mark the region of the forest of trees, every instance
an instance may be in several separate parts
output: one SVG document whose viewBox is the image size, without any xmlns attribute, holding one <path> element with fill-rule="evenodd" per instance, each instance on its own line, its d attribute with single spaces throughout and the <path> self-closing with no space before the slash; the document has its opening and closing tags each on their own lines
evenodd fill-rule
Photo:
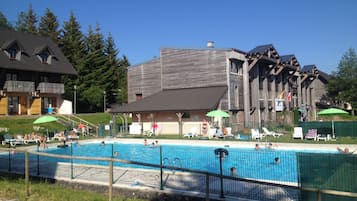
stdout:
<svg viewBox="0 0 357 201">
<path fill-rule="evenodd" d="M 50 37 L 61 49 L 64 54 L 77 72 L 79 76 L 63 76 L 62 78 L 65 85 L 65 90 L 64 99 L 73 100 L 74 92 L 74 86 L 76 86 L 77 102 L 77 112 L 94 112 L 103 111 L 104 97 L 107 106 L 114 103 L 121 104 L 127 102 L 127 87 L 126 68 L 130 65 L 128 60 L 125 56 L 118 58 L 119 51 L 116 46 L 112 36 L 109 32 L 105 37 L 101 32 L 99 24 L 94 27 L 89 26 L 87 33 L 82 33 L 80 24 L 77 20 L 73 12 L 69 13 L 69 19 L 60 26 L 56 16 L 48 7 L 45 11 L 44 16 L 38 17 L 30 4 L 29 9 L 25 12 L 23 11 L 18 14 L 16 24 L 11 24 L 4 15 L 0 11 L 0 27 L 4 27 L 10 29 Z"/>
</svg>

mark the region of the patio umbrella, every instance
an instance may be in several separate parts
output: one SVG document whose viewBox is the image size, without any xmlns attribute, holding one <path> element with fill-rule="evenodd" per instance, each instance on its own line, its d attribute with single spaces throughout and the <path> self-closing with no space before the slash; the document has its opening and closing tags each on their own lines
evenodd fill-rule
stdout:
<svg viewBox="0 0 357 201">
<path fill-rule="evenodd" d="M 206 115 L 206 116 L 211 117 L 227 117 L 231 116 L 226 112 L 221 110 L 215 110 L 208 112 Z"/>
<path fill-rule="evenodd" d="M 349 113 L 343 110 L 335 108 L 328 108 L 330 109 L 326 109 L 319 112 L 317 114 L 321 116 L 326 116 L 343 115 L 348 115 Z M 332 119 L 332 137 L 335 138 L 334 129 L 334 122 Z"/>
<path fill-rule="evenodd" d="M 59 120 L 57 118 L 52 116 L 46 115 L 47 116 L 42 116 L 36 119 L 33 123 L 34 124 L 38 124 L 51 122 Z"/>
<path fill-rule="evenodd" d="M 219 126 L 223 126 L 220 124 L 223 123 L 219 120 L 221 120 L 221 117 L 227 117 L 231 116 L 226 112 L 221 110 L 213 110 L 209 112 L 206 115 L 206 116 L 214 118 L 215 117 L 219 118 L 218 123 Z"/>
</svg>

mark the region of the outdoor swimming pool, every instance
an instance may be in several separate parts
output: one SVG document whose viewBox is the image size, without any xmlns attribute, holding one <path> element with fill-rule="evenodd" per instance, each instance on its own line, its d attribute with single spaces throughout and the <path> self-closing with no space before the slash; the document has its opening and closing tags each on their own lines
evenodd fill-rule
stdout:
<svg viewBox="0 0 357 201">
<path fill-rule="evenodd" d="M 223 174 L 230 175 L 230 167 L 236 167 L 238 177 L 262 180 L 268 180 L 297 183 L 297 173 L 296 154 L 298 150 L 262 149 L 258 151 L 252 148 L 241 148 L 202 146 L 174 145 L 162 145 L 162 152 L 163 164 L 166 165 L 199 170 L 215 173 L 219 173 L 219 157 L 214 154 L 215 148 L 223 148 L 227 150 L 229 154 L 223 160 Z M 141 144 L 113 143 L 107 142 L 104 146 L 99 142 L 95 143 L 83 144 L 80 146 L 73 144 L 73 156 L 102 157 L 115 157 L 126 160 L 155 164 L 160 164 L 160 147 L 145 146 Z M 71 147 L 66 148 L 51 148 L 42 151 L 55 154 L 71 155 Z M 74 163 L 90 164 L 95 165 L 108 165 L 108 162 L 100 161 L 74 160 Z M 114 166 L 120 167 L 151 168 L 149 167 L 139 166 L 130 164 L 114 163 Z M 300 152 L 322 152 L 326 153 L 326 151 L 300 150 Z M 273 159 L 280 157 L 280 163 L 276 164 Z M 69 159 L 58 159 L 59 162 L 69 162 Z M 116 151 L 119 156 L 114 156 Z M 334 150 L 329 152 L 336 153 Z"/>
</svg>

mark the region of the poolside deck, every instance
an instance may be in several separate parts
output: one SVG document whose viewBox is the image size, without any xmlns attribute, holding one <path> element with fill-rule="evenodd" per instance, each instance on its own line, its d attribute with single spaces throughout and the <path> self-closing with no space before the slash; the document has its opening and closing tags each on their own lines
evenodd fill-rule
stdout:
<svg viewBox="0 0 357 201">
<path fill-rule="evenodd" d="M 69 163 L 57 163 L 45 161 L 39 162 L 40 177 L 52 178 L 60 181 L 107 186 L 109 182 L 109 167 L 87 165 L 74 165 L 73 172 Z M 238 197 L 244 200 L 298 200 L 298 191 L 293 188 L 287 188 L 271 186 L 241 181 L 224 179 L 224 192 L 226 200 L 233 199 L 237 201 Z M 114 167 L 113 184 L 113 188 L 127 188 L 139 190 L 162 192 L 160 189 L 160 171 L 154 170 L 140 170 L 132 168 L 124 168 Z M 171 170 L 166 170 L 163 175 L 164 193 L 178 193 L 182 195 L 205 197 L 206 175 L 179 172 L 175 172 Z M 173 140 L 160 140 L 160 144 L 187 144 L 211 146 L 249 147 L 253 148 L 256 142 L 217 141 L 207 141 L 187 140 L 183 141 Z M 336 145 L 324 144 L 288 144 L 276 143 L 275 146 L 280 149 L 321 149 L 336 150 Z M 220 189 L 220 180 L 216 177 L 209 177 L 209 190 L 211 198 L 219 199 Z M 24 160 L 15 161 L 14 159 L 11 163 L 11 172 L 23 174 L 24 170 Z M 111 141 L 117 141 L 123 143 L 142 143 L 143 139 L 108 139 Z M 6 157 L 1 157 L 0 168 L 0 172 L 8 172 L 8 161 Z M 37 176 L 37 162 L 30 162 L 30 175 Z M 357 149 L 357 145 L 340 145 L 350 147 L 351 150 Z M 261 142 L 263 147 L 265 142 Z M 73 173 L 73 178 L 70 177 Z"/>
</svg>

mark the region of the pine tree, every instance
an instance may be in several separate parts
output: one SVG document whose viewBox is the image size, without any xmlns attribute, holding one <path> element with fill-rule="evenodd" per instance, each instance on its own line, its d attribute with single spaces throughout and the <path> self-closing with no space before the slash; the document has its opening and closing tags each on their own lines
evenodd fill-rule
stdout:
<svg viewBox="0 0 357 201">
<path fill-rule="evenodd" d="M 27 16 L 25 12 L 21 11 L 18 15 L 18 16 L 15 27 L 16 30 L 22 32 L 26 32 L 27 30 L 27 24 L 26 22 Z"/>
<path fill-rule="evenodd" d="M 78 90 L 77 96 L 80 97 L 81 95 L 81 90 L 78 80 L 81 75 L 81 67 L 83 62 L 83 58 L 85 54 L 84 37 L 83 33 L 80 30 L 80 25 L 77 21 L 75 17 L 73 12 L 71 11 L 70 16 L 68 21 L 64 22 L 63 29 L 62 29 L 59 41 L 61 49 L 64 54 L 69 61 L 73 66 L 78 73 L 78 77 L 70 76 L 63 76 L 63 81 L 65 84 L 65 94 L 62 96 L 66 99 L 73 100 L 74 88 L 75 84 L 77 87 L 77 92 Z M 78 98 L 78 106 L 81 106 L 80 98 Z M 78 107 L 78 111 L 80 111 L 81 107 Z"/>
<path fill-rule="evenodd" d="M 11 29 L 12 30 L 13 28 L 11 24 L 12 23 L 9 23 L 7 19 L 3 14 L 4 13 L 0 12 L 0 27 L 3 27 L 7 29 Z"/>
<path fill-rule="evenodd" d="M 59 33 L 58 28 L 59 26 L 57 18 L 52 11 L 48 8 L 47 8 L 44 16 L 42 18 L 41 16 L 39 27 L 39 33 L 44 36 L 49 36 L 54 42 L 58 43 Z"/>
<path fill-rule="evenodd" d="M 29 9 L 27 15 L 27 32 L 36 34 L 37 32 L 38 34 L 37 25 L 38 19 L 37 21 L 37 16 L 32 8 L 32 6 L 30 3 Z"/>
<path fill-rule="evenodd" d="M 128 98 L 127 85 L 127 67 L 131 66 L 126 56 L 124 55 L 119 61 L 118 69 L 119 81 L 118 85 L 120 90 L 119 90 L 120 92 L 117 98 L 117 102 L 121 104 L 123 103 L 127 103 Z"/>
<path fill-rule="evenodd" d="M 105 85 L 107 93 L 108 104 L 111 104 L 116 102 L 116 97 L 119 93 L 120 95 L 119 80 L 119 67 L 118 69 L 119 62 L 117 58 L 118 50 L 116 49 L 114 40 L 110 33 L 109 34 L 105 42 L 105 47 L 104 52 L 107 58 L 106 65 L 106 71 L 104 76 L 107 80 Z"/>
<path fill-rule="evenodd" d="M 104 97 L 104 92 L 107 93 L 108 87 L 107 89 L 108 84 L 106 80 L 107 79 L 106 70 L 106 63 L 107 59 L 104 53 L 104 43 L 103 36 L 100 32 L 99 26 L 97 23 L 95 33 L 90 26 L 88 32 L 85 42 L 87 53 L 84 58 L 83 69 L 81 70 L 81 74 L 79 82 L 81 87 L 83 90 L 83 95 L 81 100 L 85 103 L 91 112 L 98 111 L 102 111 L 102 108 L 104 100 L 100 97 Z"/>
<path fill-rule="evenodd" d="M 37 21 L 37 16 L 32 8 L 32 6 L 30 3 L 27 13 L 23 12 L 20 12 L 19 16 L 18 14 L 18 19 L 16 23 L 16 30 L 25 32 L 37 34 L 38 32 L 37 28 L 37 24 L 38 20 Z"/>
</svg>

